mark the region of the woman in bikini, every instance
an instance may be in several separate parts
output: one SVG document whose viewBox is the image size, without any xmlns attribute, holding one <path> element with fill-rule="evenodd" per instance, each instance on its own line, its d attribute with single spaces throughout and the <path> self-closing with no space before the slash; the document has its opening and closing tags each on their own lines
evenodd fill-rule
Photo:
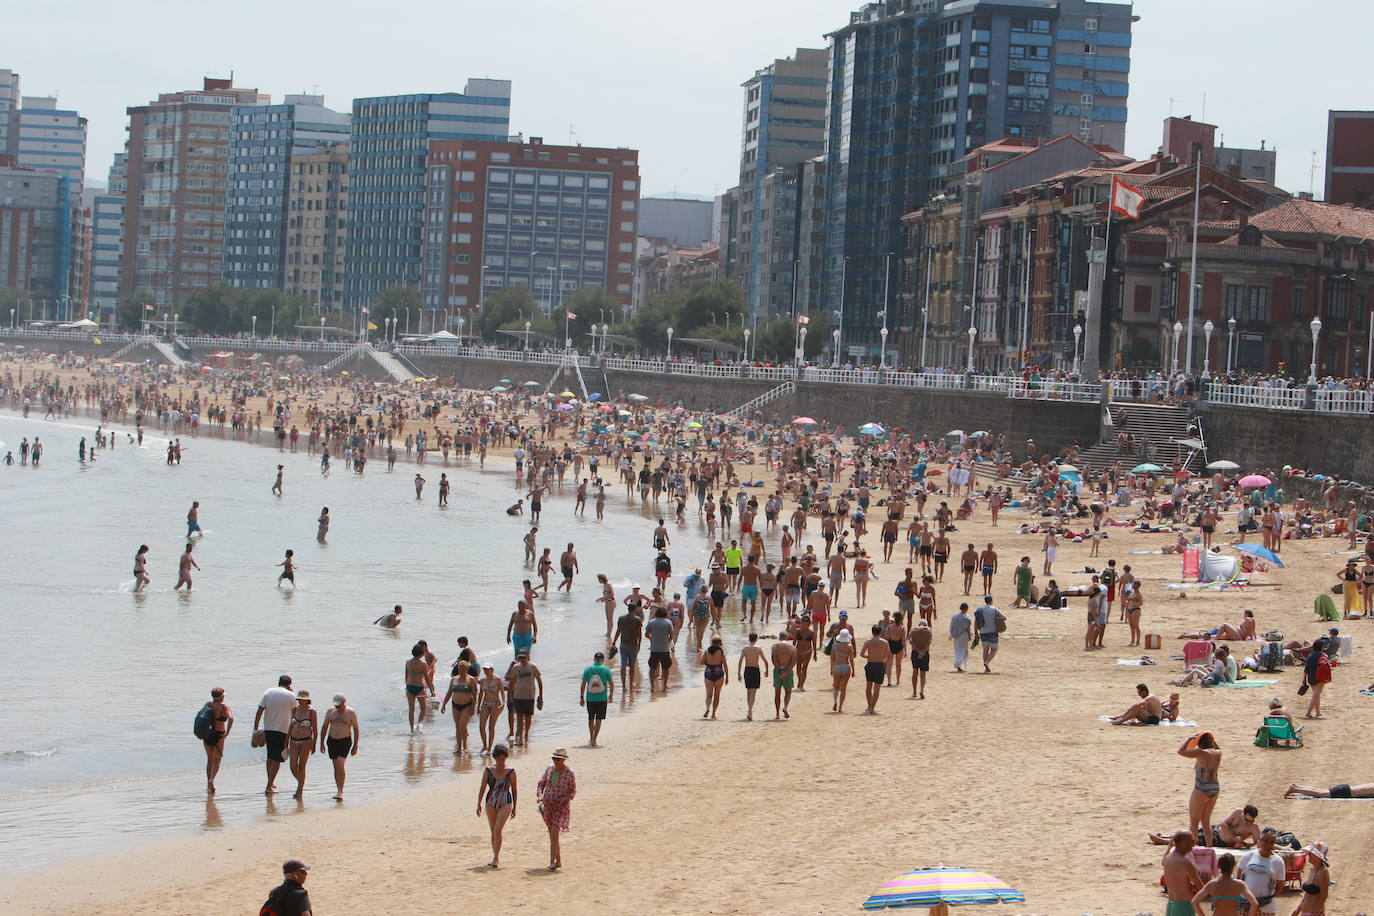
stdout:
<svg viewBox="0 0 1374 916">
<path fill-rule="evenodd" d="M 699 656 L 699 663 L 703 665 L 706 690 L 706 707 L 702 717 L 715 719 L 723 686 L 728 683 L 728 669 L 727 658 L 722 646 L 722 637 L 713 636 L 709 647 Z"/>
<path fill-rule="evenodd" d="M 456 732 L 456 756 L 470 754 L 468 743 L 468 725 L 475 708 L 478 689 L 478 680 L 469 673 L 469 663 L 465 660 L 459 660 L 453 669 L 450 684 L 441 705 L 441 715 L 450 701 L 453 705 L 453 716 Z"/>
<path fill-rule="evenodd" d="M 768 623 L 778 582 L 778 578 L 774 564 L 769 563 L 760 577 L 760 590 L 762 597 L 762 611 L 764 623 Z"/>
<path fill-rule="evenodd" d="M 1195 760 L 1195 782 L 1188 801 L 1189 827 L 1190 833 L 1196 835 L 1202 830 L 1203 845 L 1211 845 L 1212 832 L 1211 816 L 1219 794 L 1218 770 L 1222 754 L 1210 732 L 1204 732 L 1187 738 L 1178 751 L 1179 755 Z"/>
<path fill-rule="evenodd" d="M 832 711 L 842 713 L 848 683 L 852 675 L 855 652 L 852 636 L 848 629 L 841 629 L 835 638 L 830 655 L 830 669 L 832 677 Z"/>
<path fill-rule="evenodd" d="M 484 756 L 493 751 L 495 733 L 505 701 L 505 686 L 502 678 L 495 676 L 493 665 L 484 665 L 482 677 L 478 683 L 479 693 L 479 734 L 482 740 L 480 755 Z"/>
<path fill-rule="evenodd" d="M 1240 913 L 1240 904 L 1245 903 L 1249 909 L 1245 911 L 1259 913 L 1259 905 L 1256 899 L 1245 883 L 1232 876 L 1237 861 L 1234 855 L 1228 852 L 1221 855 L 1217 862 L 1219 874 L 1208 881 L 1192 899 L 1192 904 L 1197 907 L 1206 902 L 1211 901 L 1213 916 L 1233 916 Z"/>
<path fill-rule="evenodd" d="M 213 730 L 211 736 L 203 741 L 207 757 L 206 771 L 207 781 L 207 794 L 214 795 L 216 791 L 214 781 L 222 763 L 225 741 L 234 721 L 232 712 L 224 701 L 224 688 L 215 686 L 211 692 L 210 710 L 212 719 L 211 726 Z"/>
<path fill-rule="evenodd" d="M 318 738 L 318 726 L 316 713 L 311 704 L 310 693 L 306 690 L 298 690 L 297 695 L 297 702 L 290 712 L 290 722 L 288 730 L 290 771 L 297 781 L 297 788 L 292 798 L 302 799 L 306 772 L 306 764 L 310 755 L 314 753 Z"/>
<path fill-rule="evenodd" d="M 479 788 L 476 810 L 477 815 L 481 817 L 484 807 L 489 824 L 493 857 L 487 865 L 491 868 L 499 868 L 499 858 L 502 845 L 502 833 L 506 822 L 516 816 L 518 797 L 518 785 L 515 771 L 507 766 L 508 750 L 504 745 L 498 744 L 492 748 L 492 765 L 484 768 Z"/>
<path fill-rule="evenodd" d="M 856 607 L 865 607 L 867 585 L 870 577 L 872 562 L 865 551 L 860 551 L 854 561 L 853 574 L 853 579 L 856 589 Z"/>
</svg>

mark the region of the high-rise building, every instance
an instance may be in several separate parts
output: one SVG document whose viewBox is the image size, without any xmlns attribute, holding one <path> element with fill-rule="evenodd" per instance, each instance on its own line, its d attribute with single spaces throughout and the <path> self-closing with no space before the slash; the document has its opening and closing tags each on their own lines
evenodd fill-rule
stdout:
<svg viewBox="0 0 1374 916">
<path fill-rule="evenodd" d="M 725 247 L 735 255 L 725 268 L 741 288 L 751 312 L 764 317 L 778 304 L 790 312 L 798 279 L 798 254 L 795 235 L 769 224 L 784 215 L 769 194 L 777 168 L 795 175 L 799 164 L 822 155 L 825 145 L 827 74 L 830 53 L 821 49 L 798 48 L 792 57 L 773 61 L 742 84 L 744 91 L 739 179 L 739 209 L 735 244 Z M 812 290 L 802 289 L 801 303 L 809 302 Z M 786 292 L 779 304 L 779 289 Z"/>
<path fill-rule="evenodd" d="M 72 281 L 79 242 L 79 194 L 73 195 L 75 183 L 67 176 L 51 170 L 41 170 L 19 165 L 8 155 L 0 154 L 0 288 L 17 288 L 27 293 L 34 302 L 32 317 L 68 320 L 72 314 Z"/>
<path fill-rule="evenodd" d="M 121 296 L 147 290 L 156 306 L 178 306 L 190 292 L 221 282 L 230 143 L 236 122 L 235 108 L 268 104 L 271 98 L 255 89 L 235 88 L 231 79 L 204 78 L 202 89 L 160 94 L 155 101 L 127 109 L 129 120 L 126 148 L 128 173 L 120 285 Z"/>
<path fill-rule="evenodd" d="M 469 79 L 463 93 L 430 93 L 354 99 L 352 114 L 346 244 L 344 308 L 354 311 L 368 305 L 384 288 L 420 286 L 423 254 L 427 159 L 432 140 L 506 141 L 509 137 L 510 80 Z"/>
<path fill-rule="evenodd" d="M 117 152 L 109 172 L 107 189 L 95 194 L 92 201 L 90 270 L 87 297 L 88 309 L 102 316 L 112 316 L 119 301 L 120 271 L 124 222 L 125 193 L 127 185 L 127 154 Z"/>
<path fill-rule="evenodd" d="M 287 195 L 288 218 L 286 240 L 285 290 L 288 295 L 303 295 L 312 300 L 319 311 L 336 312 L 342 309 L 344 257 L 348 184 L 349 141 L 340 140 L 335 142 L 319 141 L 312 150 L 300 147 L 292 154 L 290 179 Z"/>
<path fill-rule="evenodd" d="M 1325 199 L 1327 203 L 1348 204 L 1364 207 L 1374 206 L 1374 111 L 1334 111 L 1328 111 L 1328 128 L 1325 170 Z"/>
<path fill-rule="evenodd" d="M 225 284 L 238 288 L 285 289 L 287 273 L 288 223 L 288 181 L 295 181 L 293 163 L 298 155 L 315 152 L 319 144 L 348 140 L 350 115 L 325 108 L 323 95 L 287 95 L 282 104 L 252 105 L 233 109 L 234 123 L 229 149 L 229 180 L 226 205 L 222 277 Z M 339 214 L 330 214 L 333 223 Z"/>
<path fill-rule="evenodd" d="M 8 69 L 0 69 L 0 155 L 7 155 L 16 159 L 18 154 L 19 118 L 21 103 L 20 75 Z"/>
<path fill-rule="evenodd" d="M 843 309 L 846 339 L 876 355 L 884 326 L 891 329 L 910 319 L 895 314 L 896 288 L 904 277 L 891 271 L 902 255 L 901 217 L 938 191 L 967 152 L 999 138 L 1047 138 L 1067 134 L 1119 149 L 1124 142 L 1132 14 L 1129 3 L 1096 3 L 1083 0 L 880 0 L 852 13 L 848 23 L 831 34 L 826 149 L 828 193 L 824 301 L 830 309 Z"/>
<path fill-rule="evenodd" d="M 637 150 L 545 145 L 539 137 L 524 142 L 441 141 L 430 144 L 423 269 L 423 296 L 426 309 L 451 310 L 450 318 L 481 305 L 482 296 L 508 285 L 523 284 L 534 293 L 547 313 L 568 295 L 586 287 L 601 287 L 610 299 L 623 306 L 631 305 L 634 281 L 639 193 L 638 154 Z"/>
<path fill-rule="evenodd" d="M 714 218 L 714 201 L 685 197 L 660 195 L 640 198 L 639 231 L 641 236 L 667 238 L 675 245 L 693 245 L 712 240 L 715 233 Z"/>
<path fill-rule="evenodd" d="M 75 111 L 59 109 L 57 97 L 23 97 L 18 120 L 18 142 L 16 158 L 20 165 L 57 171 L 79 184 L 84 183 L 84 174 L 87 138 L 87 120 Z"/>
</svg>

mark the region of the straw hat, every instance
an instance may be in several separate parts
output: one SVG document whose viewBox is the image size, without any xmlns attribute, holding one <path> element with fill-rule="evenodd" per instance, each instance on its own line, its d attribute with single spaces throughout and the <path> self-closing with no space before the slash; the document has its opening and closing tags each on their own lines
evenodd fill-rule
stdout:
<svg viewBox="0 0 1374 916">
<path fill-rule="evenodd" d="M 552 759 L 561 759 L 566 760 L 569 756 L 567 749 L 563 747 L 559 747 L 554 750 L 551 755 Z"/>
</svg>

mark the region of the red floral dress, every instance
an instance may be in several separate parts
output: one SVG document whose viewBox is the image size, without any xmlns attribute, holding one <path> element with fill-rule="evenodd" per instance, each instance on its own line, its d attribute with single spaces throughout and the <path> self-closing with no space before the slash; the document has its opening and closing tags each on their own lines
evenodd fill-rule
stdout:
<svg viewBox="0 0 1374 916">
<path fill-rule="evenodd" d="M 570 803 L 576 793 L 576 780 L 573 771 L 565 766 L 560 773 L 552 763 L 537 782 L 537 794 L 542 802 L 542 816 L 547 826 L 552 827 L 557 826 L 561 832 L 569 831 L 570 813 Z"/>
</svg>

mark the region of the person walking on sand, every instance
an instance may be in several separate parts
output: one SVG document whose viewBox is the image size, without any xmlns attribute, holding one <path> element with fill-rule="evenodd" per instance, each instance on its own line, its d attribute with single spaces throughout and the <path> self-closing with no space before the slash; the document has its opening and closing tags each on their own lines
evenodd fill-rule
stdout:
<svg viewBox="0 0 1374 916">
<path fill-rule="evenodd" d="M 570 817 L 570 805 L 577 792 L 575 773 L 566 765 L 568 754 L 566 748 L 558 747 L 551 755 L 552 762 L 539 779 L 536 788 L 539 810 L 549 832 L 550 848 L 550 872 L 561 868 L 560 833 L 569 831 Z"/>
<path fill-rule="evenodd" d="M 1052 567 L 1057 555 L 1058 541 L 1053 530 L 1048 530 L 1045 535 L 1042 544 L 1042 550 L 1045 556 L 1041 574 L 1047 577 L 1053 575 Z"/>
<path fill-rule="evenodd" d="M 737 665 L 737 678 L 742 681 L 746 689 L 747 709 L 746 721 L 752 721 L 756 694 L 761 685 L 762 678 L 768 671 L 768 663 L 761 648 L 757 646 L 758 634 L 751 631 L 748 637 L 748 645 L 741 650 Z"/>
<path fill-rule="evenodd" d="M 930 662 L 930 650 L 933 639 L 933 631 L 928 622 L 922 619 L 910 632 L 908 636 L 910 651 L 912 674 L 912 696 L 924 700 L 924 690 Z"/>
<path fill-rule="evenodd" d="M 798 655 L 798 651 L 787 630 L 782 630 L 771 651 L 773 666 L 773 679 L 775 706 L 775 718 L 790 718 L 790 703 L 795 683 L 795 669 Z"/>
<path fill-rule="evenodd" d="M 722 646 L 723 638 L 717 635 L 712 637 L 710 645 L 699 657 L 699 663 L 704 667 L 705 695 L 706 708 L 701 717 L 715 719 L 719 704 L 723 686 L 728 684 L 728 660 Z"/>
<path fill-rule="evenodd" d="M 285 756 L 292 709 L 295 704 L 295 693 L 291 690 L 292 678 L 287 675 L 280 675 L 277 686 L 266 691 L 258 704 L 253 727 L 255 733 L 262 727 L 265 742 L 267 783 L 265 794 L 270 795 L 275 794 L 275 779 L 281 764 L 285 762 Z"/>
<path fill-rule="evenodd" d="M 460 660 L 452 667 L 450 682 L 440 706 L 440 714 L 444 712 L 451 700 L 453 707 L 453 716 L 455 727 L 455 756 L 470 755 L 468 743 L 468 725 L 476 708 L 478 679 L 472 674 L 473 666 L 466 660 Z"/>
<path fill-rule="evenodd" d="M 967 658 L 971 644 L 972 620 L 968 612 L 969 608 L 967 602 L 961 602 L 958 611 L 951 619 L 949 629 L 949 635 L 954 645 L 954 671 L 961 673 L 966 670 Z"/>
<path fill-rule="evenodd" d="M 843 713 L 843 706 L 847 693 L 847 687 L 853 672 L 855 649 L 852 635 L 848 629 L 839 629 L 830 648 L 830 668 L 832 679 L 832 712 Z"/>
<path fill-rule="evenodd" d="M 997 654 L 999 646 L 999 636 L 1005 625 L 1005 618 L 1001 611 L 993 604 L 991 595 L 984 595 L 984 603 L 974 612 L 974 622 L 978 638 L 983 646 L 984 673 L 991 673 L 990 664 Z"/>
<path fill-rule="evenodd" d="M 516 716 L 514 739 L 514 743 L 528 748 L 532 719 L 537 709 L 543 710 L 543 689 L 542 676 L 539 669 L 530 662 L 529 650 L 517 650 L 516 661 L 507 675 L 512 683 L 510 704 Z"/>
<path fill-rule="evenodd" d="M 282 486 L 284 465 L 278 465 L 275 480 L 271 490 L 273 494 L 279 497 L 283 496 Z"/>
<path fill-rule="evenodd" d="M 312 708 L 310 693 L 306 690 L 299 690 L 296 694 L 296 702 L 291 711 L 288 732 L 290 760 L 289 764 L 292 775 L 297 779 L 297 788 L 292 797 L 296 799 L 302 799 L 306 773 L 306 766 L 309 756 L 315 752 L 319 731 L 316 711 Z"/>
<path fill-rule="evenodd" d="M 605 654 L 598 650 L 594 655 L 592 664 L 586 667 L 581 676 L 579 705 L 587 709 L 590 747 L 597 747 L 600 730 L 604 722 L 609 702 L 613 698 L 614 688 L 614 676 L 610 668 L 604 664 Z"/>
<path fill-rule="evenodd" d="M 866 683 L 865 688 L 867 707 L 865 714 L 876 715 L 876 705 L 885 681 L 891 651 L 882 626 L 874 625 L 871 629 L 871 637 L 865 641 L 860 654 L 866 661 L 864 669 Z"/>
<path fill-rule="evenodd" d="M 332 699 L 332 707 L 327 711 L 320 729 L 320 753 L 327 753 L 332 764 L 336 786 L 335 801 L 342 801 L 346 772 L 346 761 L 349 756 L 356 756 L 361 738 L 357 712 L 348 706 L 344 694 L 335 694 Z"/>
<path fill-rule="evenodd" d="M 489 868 L 498 868 L 502 842 L 502 835 L 506 822 L 516 816 L 518 801 L 518 784 L 515 771 L 507 766 L 509 752 L 505 745 L 497 744 L 492 748 L 492 765 L 484 768 L 478 794 L 476 813 L 480 817 L 485 809 L 490 831 L 493 856 L 488 864 Z"/>
<path fill-rule="evenodd" d="M 1211 845 L 1212 834 L 1211 815 L 1219 795 L 1218 772 L 1222 754 L 1210 731 L 1188 737 L 1179 748 L 1178 755 L 1195 760 L 1195 781 L 1188 801 L 1189 831 L 1192 836 L 1202 836 L 1203 845 Z"/>
<path fill-rule="evenodd" d="M 484 664 L 482 668 L 482 676 L 479 682 L 479 735 L 482 740 L 481 756 L 485 756 L 491 752 L 495 744 L 494 738 L 499 720 L 506 701 L 504 680 L 494 674 L 494 665 Z"/>
<path fill-rule="evenodd" d="M 184 553 L 180 556 L 179 565 L 178 581 L 173 591 L 179 590 L 184 583 L 188 593 L 192 590 L 191 568 L 195 568 L 198 572 L 200 568 L 192 556 L 193 545 L 187 542 Z"/>
<path fill-rule="evenodd" d="M 211 733 L 202 740 L 207 756 L 206 772 L 207 782 L 207 794 L 214 795 L 216 790 L 215 779 L 221 767 L 226 739 L 234 723 L 232 711 L 224 701 L 225 690 L 221 687 L 214 687 L 211 692 L 209 707 Z"/>
</svg>

